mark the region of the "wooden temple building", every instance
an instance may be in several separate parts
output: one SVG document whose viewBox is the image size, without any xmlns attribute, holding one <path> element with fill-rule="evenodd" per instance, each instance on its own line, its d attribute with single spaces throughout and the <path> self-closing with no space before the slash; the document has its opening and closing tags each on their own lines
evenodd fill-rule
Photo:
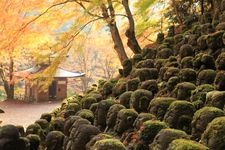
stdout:
<svg viewBox="0 0 225 150">
<path fill-rule="evenodd" d="M 62 100 L 67 97 L 67 88 L 68 78 L 73 78 L 82 77 L 86 75 L 83 73 L 77 72 L 73 72 L 65 70 L 59 67 L 59 69 L 58 67 L 54 76 L 54 79 L 49 87 L 47 91 L 42 91 L 38 90 L 38 86 L 30 83 L 29 80 L 25 80 L 25 95 L 24 99 L 27 101 L 37 101 L 35 102 L 47 101 Z M 42 71 L 47 67 L 45 67 L 36 66 L 29 69 L 28 69 L 21 72 L 28 74 L 26 75 L 30 75 L 40 72 L 38 71 Z M 16 73 L 19 74 L 21 73 Z"/>
</svg>

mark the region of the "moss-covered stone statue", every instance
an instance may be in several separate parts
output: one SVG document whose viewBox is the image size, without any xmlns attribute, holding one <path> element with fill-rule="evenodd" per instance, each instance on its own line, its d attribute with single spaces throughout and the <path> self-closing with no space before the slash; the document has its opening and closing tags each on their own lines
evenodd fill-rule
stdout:
<svg viewBox="0 0 225 150">
<path fill-rule="evenodd" d="M 95 113 L 95 123 L 96 123 L 95 125 L 102 131 L 104 131 L 106 126 L 106 119 L 108 111 L 111 106 L 115 104 L 115 101 L 111 99 L 106 99 L 108 100 L 103 100 L 98 103 L 98 105 L 97 109 Z"/>
<path fill-rule="evenodd" d="M 132 91 L 129 91 L 125 92 L 119 96 L 119 103 L 127 108 L 130 108 L 130 100 L 131 94 L 134 92 Z"/>
<path fill-rule="evenodd" d="M 137 111 L 138 113 L 142 112 L 146 112 L 148 111 L 148 107 L 151 100 L 152 100 L 153 96 L 152 92 L 147 90 L 141 89 L 137 89 L 139 90 L 134 91 L 131 96 L 130 107 Z"/>
<path fill-rule="evenodd" d="M 114 128 L 115 132 L 119 135 L 121 135 L 126 131 L 133 128 L 133 124 L 138 115 L 138 113 L 133 109 L 123 109 L 119 111 L 117 116 L 116 123 L 115 127 Z"/>
<path fill-rule="evenodd" d="M 193 115 L 196 110 L 193 104 L 189 102 L 185 101 L 175 101 L 171 103 L 171 104 L 167 110 L 167 111 L 164 117 L 164 120 L 167 124 L 168 122 L 169 127 L 182 130 L 188 133 L 192 132 L 191 131 L 191 123 Z"/>
<path fill-rule="evenodd" d="M 193 117 L 192 124 L 191 122 L 192 126 L 192 138 L 198 141 L 199 140 L 200 140 L 201 135 L 205 130 L 209 122 L 210 123 L 214 118 L 224 116 L 224 111 L 222 111 L 222 110 L 215 107 L 202 107 L 204 108 L 197 110 L 199 111 L 196 111 Z"/>
<path fill-rule="evenodd" d="M 114 129 L 114 125 L 115 127 L 116 122 L 115 120 L 117 119 L 117 115 L 118 113 L 121 109 L 125 109 L 126 107 L 120 104 L 116 104 L 112 105 L 109 109 L 107 114 L 106 125 L 107 125 L 105 131 L 106 132 L 112 132 Z"/>
<path fill-rule="evenodd" d="M 181 139 L 177 139 L 173 141 L 172 140 L 172 144 L 171 142 L 167 150 L 210 150 L 209 148 L 197 142 L 191 140 Z"/>
<path fill-rule="evenodd" d="M 127 150 L 125 146 L 120 141 L 116 139 L 102 139 L 104 140 L 100 140 L 96 142 L 93 149 L 96 150 Z"/>
<path fill-rule="evenodd" d="M 163 120 L 165 114 L 167 110 L 170 105 L 170 104 L 176 100 L 175 98 L 167 97 L 157 97 L 153 99 L 152 99 L 149 105 L 149 112 L 157 117 L 158 120 Z"/>
<path fill-rule="evenodd" d="M 205 69 L 203 70 L 198 73 L 197 82 L 196 84 L 198 85 L 207 84 L 213 84 L 214 81 L 216 76 L 216 71 L 212 69 Z"/>
<path fill-rule="evenodd" d="M 225 129 L 225 117 L 218 117 L 214 119 L 208 124 L 208 125 L 206 129 L 202 135 L 201 138 L 200 142 L 208 147 L 213 150 L 223 150 L 225 147 L 225 133 L 224 135 Z"/>
<path fill-rule="evenodd" d="M 150 120 L 148 121 L 147 121 L 143 123 L 143 127 L 140 129 L 139 138 L 141 142 L 136 145 L 136 149 L 140 149 L 141 150 L 141 149 L 145 150 L 145 149 L 147 150 L 148 149 L 148 145 L 152 143 L 155 137 L 160 131 L 161 130 L 169 127 L 167 125 L 165 122 L 163 122 L 155 120 Z"/>
<path fill-rule="evenodd" d="M 174 97 L 180 100 L 190 100 L 191 95 L 191 91 L 195 90 L 196 87 L 195 84 L 188 82 L 184 82 L 177 84 L 175 88 L 172 93 L 173 97 Z"/>
<path fill-rule="evenodd" d="M 149 148 L 153 150 L 167 150 L 167 147 L 168 149 L 170 143 L 174 140 L 179 139 L 189 139 L 190 137 L 183 131 L 175 129 L 163 129 L 160 131 L 159 132 L 154 139 L 153 143 L 151 144 Z"/>
</svg>

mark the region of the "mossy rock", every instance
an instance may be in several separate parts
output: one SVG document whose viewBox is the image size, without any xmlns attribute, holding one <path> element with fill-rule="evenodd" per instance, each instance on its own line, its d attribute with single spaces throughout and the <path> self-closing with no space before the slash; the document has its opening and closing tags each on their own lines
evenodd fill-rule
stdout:
<svg viewBox="0 0 225 150">
<path fill-rule="evenodd" d="M 208 35 L 206 39 L 206 44 L 207 42 L 208 47 L 214 50 L 222 47 L 223 45 L 223 41 L 222 39 L 224 31 L 218 31 L 214 33 Z"/>
<path fill-rule="evenodd" d="M 142 55 L 143 54 L 136 54 L 132 57 L 131 61 L 133 65 L 135 65 L 141 61 L 143 60 Z"/>
<path fill-rule="evenodd" d="M 164 66 L 167 60 L 165 59 L 157 59 L 155 62 L 155 66 L 159 72 L 160 68 Z"/>
<path fill-rule="evenodd" d="M 39 124 L 43 130 L 48 130 L 49 126 L 49 122 L 45 119 L 39 119 L 35 121 L 35 123 Z"/>
<path fill-rule="evenodd" d="M 218 117 L 214 119 L 208 124 L 208 125 L 206 129 L 202 135 L 201 138 L 200 142 L 205 145 L 211 149 L 216 150 L 223 150 L 225 146 L 225 117 Z"/>
<path fill-rule="evenodd" d="M 56 117 L 58 118 L 53 118 L 55 119 L 51 120 L 49 127 L 49 130 L 51 131 L 55 131 L 53 130 L 58 131 L 59 131 L 63 132 L 64 122 L 65 124 L 65 119 L 61 117 Z"/>
<path fill-rule="evenodd" d="M 145 59 L 147 60 L 143 60 L 138 63 L 137 62 L 136 68 L 154 68 L 154 60 L 152 59 Z"/>
<path fill-rule="evenodd" d="M 183 83 L 178 83 L 172 93 L 174 95 L 172 96 L 180 100 L 190 100 L 191 94 L 192 91 L 196 89 L 196 88 L 195 84 L 188 82 L 181 82 Z"/>
<path fill-rule="evenodd" d="M 167 68 L 163 76 L 163 80 L 166 81 L 170 80 L 168 79 L 174 76 L 178 76 L 180 71 L 180 69 L 178 68 L 172 67 L 168 67 L 170 68 Z"/>
<path fill-rule="evenodd" d="M 154 139 L 153 143 L 150 145 L 150 149 L 153 150 L 167 150 L 167 147 L 168 149 L 170 143 L 174 140 L 179 139 L 189 139 L 189 136 L 183 131 L 175 129 L 163 129 L 160 131 L 159 132 Z"/>
<path fill-rule="evenodd" d="M 116 104 L 112 105 L 109 109 L 107 113 L 107 117 L 106 122 L 107 126 L 107 130 L 113 129 L 113 127 L 114 127 L 116 123 L 115 120 L 117 119 L 117 115 L 120 110 L 122 109 L 126 109 L 123 105 L 119 104 Z M 106 133 L 106 130 L 105 131 Z"/>
<path fill-rule="evenodd" d="M 172 92 L 175 88 L 178 83 L 180 83 L 180 78 L 178 76 L 174 76 L 174 77 L 169 78 L 168 82 L 166 82 L 166 89 L 170 92 Z"/>
<path fill-rule="evenodd" d="M 205 146 L 197 142 L 191 140 L 181 139 L 175 139 L 177 140 L 173 140 L 171 144 L 169 146 L 167 150 L 208 150 L 210 149 Z"/>
<path fill-rule="evenodd" d="M 164 38 L 164 33 L 161 32 L 157 34 L 156 44 L 157 42 L 157 44 L 161 44 L 163 42 Z"/>
<path fill-rule="evenodd" d="M 89 109 L 91 105 L 92 104 L 97 102 L 97 100 L 93 97 L 86 97 L 81 100 L 82 108 L 85 109 Z"/>
<path fill-rule="evenodd" d="M 157 52 L 165 48 L 168 48 L 168 44 L 164 43 L 163 43 L 159 45 L 158 44 L 157 51 Z"/>
<path fill-rule="evenodd" d="M 200 50 L 203 51 L 207 49 L 208 47 L 206 42 L 207 36 L 208 35 L 204 35 L 200 36 L 197 40 L 197 44 Z"/>
<path fill-rule="evenodd" d="M 216 68 L 219 70 L 225 70 L 225 52 L 223 52 L 217 57 L 216 62 Z"/>
<path fill-rule="evenodd" d="M 213 93 L 210 99 L 207 99 L 206 103 L 205 101 L 206 105 L 216 107 L 222 109 L 224 109 L 225 101 L 224 102 L 225 96 L 225 91 L 219 91 L 221 92 L 217 92 Z"/>
<path fill-rule="evenodd" d="M 96 142 L 93 149 L 96 150 L 127 150 L 125 146 L 120 141 L 116 139 L 102 139 L 104 140 L 100 140 Z"/>
<path fill-rule="evenodd" d="M 155 115 L 156 116 L 158 120 L 163 120 L 165 114 L 167 110 L 171 103 L 175 101 L 177 99 L 170 97 L 159 97 L 152 99 L 149 105 L 149 108 L 148 109 L 150 113 Z"/>
<path fill-rule="evenodd" d="M 181 61 L 181 68 L 193 68 L 193 63 L 194 57 L 190 56 L 186 56 L 188 57 L 184 57 Z"/>
<path fill-rule="evenodd" d="M 145 59 L 155 59 L 156 57 L 156 53 L 157 53 L 156 49 L 150 48 L 145 48 L 143 49 L 141 55 L 142 53 L 142 57 L 145 61 Z"/>
<path fill-rule="evenodd" d="M 125 106 L 126 108 L 130 108 L 130 98 L 133 92 L 132 91 L 128 91 L 126 92 L 125 92 L 119 96 L 119 100 L 121 105 Z"/>
<path fill-rule="evenodd" d="M 159 90 L 157 82 L 157 80 L 147 80 L 143 82 L 142 81 L 139 87 L 140 89 L 144 89 L 150 91 L 154 94 L 156 94 Z"/>
<path fill-rule="evenodd" d="M 183 39 L 184 38 L 183 34 L 178 34 L 174 36 L 174 44 L 176 44 L 180 43 Z"/>
<path fill-rule="evenodd" d="M 152 114 L 148 113 L 139 113 L 138 116 L 134 122 L 133 126 L 138 130 L 139 128 L 140 130 L 140 128 L 143 124 L 145 122 L 149 120 L 157 120 L 156 116 Z"/>
<path fill-rule="evenodd" d="M 134 91 L 138 89 L 138 86 L 140 82 L 140 79 L 138 78 L 134 78 L 129 80 L 126 82 L 126 91 Z M 124 90 L 121 94 L 125 92 Z"/>
<path fill-rule="evenodd" d="M 51 121 L 52 117 L 53 116 L 49 113 L 45 113 L 41 114 L 41 115 L 40 119 L 46 119 L 49 123 Z"/>
<path fill-rule="evenodd" d="M 174 43 L 174 38 L 172 37 L 166 37 L 163 41 L 163 43 L 167 43 L 169 45 L 173 45 Z"/>
<path fill-rule="evenodd" d="M 190 56 L 194 56 L 194 51 L 192 46 L 188 44 L 185 44 L 180 47 L 179 55 L 182 60 L 184 57 Z"/>
<path fill-rule="evenodd" d="M 190 36 L 189 34 L 188 40 L 188 44 L 192 45 L 193 46 L 197 46 L 197 40 L 199 36 L 200 35 L 192 34 Z"/>
<path fill-rule="evenodd" d="M 159 121 L 155 120 L 150 120 L 143 123 L 143 128 L 140 132 L 139 134 L 139 138 L 143 143 L 148 144 L 152 143 L 155 137 L 158 133 L 159 131 L 163 129 L 168 128 L 167 124 L 164 122 Z"/>
<path fill-rule="evenodd" d="M 165 59 L 169 58 L 169 57 L 174 55 L 173 52 L 173 50 L 169 48 L 165 48 L 161 49 L 159 52 L 158 50 L 157 57 L 159 59 Z"/>
<path fill-rule="evenodd" d="M 139 69 L 135 69 L 131 74 L 132 78 L 137 78 L 137 76 L 140 80 L 141 81 L 149 80 L 153 79 L 157 79 L 158 77 L 158 70 L 155 68 L 143 68 Z"/>
<path fill-rule="evenodd" d="M 136 111 L 140 113 L 141 112 L 146 112 L 148 111 L 148 107 L 151 100 L 152 100 L 153 96 L 152 92 L 147 90 L 141 89 L 137 89 L 139 90 L 134 91 L 131 95 L 130 107 L 135 109 Z"/>
<path fill-rule="evenodd" d="M 112 90 L 114 86 L 114 83 L 107 81 L 109 82 L 104 83 L 103 87 L 102 88 L 102 95 L 104 95 L 106 97 L 110 95 L 111 93 L 112 95 Z"/>
<path fill-rule="evenodd" d="M 133 124 L 138 115 L 138 113 L 133 109 L 122 109 L 118 112 L 117 116 L 116 123 L 114 127 L 114 129 L 116 133 L 116 134 L 120 135 L 124 133 L 126 131 L 133 128 Z"/>
<path fill-rule="evenodd" d="M 41 140 L 39 136 L 35 134 L 30 134 L 25 137 L 29 140 L 30 146 L 31 147 L 35 150 L 40 148 L 39 147 L 39 146 L 41 142 Z"/>
<path fill-rule="evenodd" d="M 113 136 L 107 134 L 101 133 L 97 135 L 96 135 L 92 138 L 91 139 L 86 145 L 86 150 L 92 150 L 94 145 L 95 145 L 95 143 L 101 140 L 109 139 L 113 139 Z"/>
<path fill-rule="evenodd" d="M 96 91 L 97 92 L 93 92 L 85 96 L 88 97 L 92 97 L 96 99 L 97 101 L 98 102 L 102 100 L 103 98 L 101 94 L 100 93 Z"/>
<path fill-rule="evenodd" d="M 92 123 L 94 122 L 94 116 L 93 112 L 87 109 L 83 109 L 79 111 L 79 113 L 78 111 L 76 115 L 88 120 L 89 121 Z"/>
<path fill-rule="evenodd" d="M 201 135 L 205 130 L 209 122 L 210 123 L 214 118 L 223 116 L 225 115 L 223 110 L 219 109 L 215 107 L 204 107 L 196 111 L 193 117 L 192 124 L 192 137 L 198 141 L 201 136 Z"/>
<path fill-rule="evenodd" d="M 69 103 L 67 107 L 66 106 L 66 110 L 70 110 L 75 112 L 75 113 L 79 111 L 81 108 L 81 106 L 77 103 Z"/>
<path fill-rule="evenodd" d="M 16 140 L 18 139 L 20 135 L 19 136 L 19 132 L 16 126 L 12 125 L 5 125 L 1 127 L 0 128 L 0 139 L 7 139 Z M 39 128 L 37 130 L 41 129 L 40 128 L 40 125 Z"/>
<path fill-rule="evenodd" d="M 192 29 L 192 33 L 197 35 L 201 35 L 201 26 L 198 24 L 197 24 L 193 26 Z"/>
<path fill-rule="evenodd" d="M 213 84 L 214 81 L 216 76 L 216 71 L 212 69 L 207 69 L 200 71 L 197 78 L 197 85 L 208 84 Z"/>
<path fill-rule="evenodd" d="M 195 84 L 196 82 L 197 75 L 195 70 L 194 70 L 190 68 L 184 68 L 186 69 L 182 69 L 179 73 L 179 75 L 181 82 L 190 82 Z"/>
<path fill-rule="evenodd" d="M 201 60 L 202 65 L 201 68 L 204 69 L 215 69 L 215 60 L 213 56 L 207 54 L 203 54 L 205 55 L 202 55 Z"/>
<path fill-rule="evenodd" d="M 185 101 L 175 101 L 173 102 L 172 102 L 167 110 L 167 111 L 164 117 L 164 121 L 172 128 L 183 130 L 188 133 L 192 132 L 191 131 L 191 123 L 193 115 L 196 110 L 193 104 L 189 102 Z"/>
<path fill-rule="evenodd" d="M 200 106 L 200 108 L 203 107 L 204 104 L 206 100 L 206 94 L 211 91 L 214 91 L 214 86 L 209 84 L 205 84 L 198 86 L 195 90 L 191 92 L 191 98 L 190 98 L 194 105 L 196 105 L 197 110 Z M 201 106 L 198 105 L 200 104 Z"/>
<path fill-rule="evenodd" d="M 126 81 L 125 80 L 121 80 L 119 81 L 118 81 L 112 89 L 112 95 L 116 97 L 120 95 L 126 91 Z"/>
<path fill-rule="evenodd" d="M 225 71 L 219 71 L 219 73 L 218 71 L 214 81 L 214 85 L 216 90 L 223 91 L 225 90 Z"/>
<path fill-rule="evenodd" d="M 41 126 L 39 124 L 35 123 L 34 124 L 30 124 L 26 129 L 26 135 L 31 134 L 35 134 L 40 135 L 40 133 L 42 130 Z"/>
<path fill-rule="evenodd" d="M 207 35 L 214 32 L 215 31 L 213 26 L 211 22 L 210 23 L 206 23 L 201 25 L 201 31 L 202 35 Z"/>
<path fill-rule="evenodd" d="M 94 115 L 96 111 L 98 106 L 98 103 L 94 103 L 90 106 L 89 110 L 93 112 Z"/>
</svg>

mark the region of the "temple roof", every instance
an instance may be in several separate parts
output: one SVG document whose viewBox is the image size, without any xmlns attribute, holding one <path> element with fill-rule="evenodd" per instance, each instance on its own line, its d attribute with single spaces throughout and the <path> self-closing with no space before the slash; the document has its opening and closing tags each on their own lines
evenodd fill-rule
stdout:
<svg viewBox="0 0 225 150">
<path fill-rule="evenodd" d="M 54 76 L 54 77 L 63 78 L 65 77 L 68 78 L 80 77 L 85 76 L 85 73 L 75 72 L 70 71 L 66 70 L 65 70 L 62 68 L 58 67 Z M 22 71 L 16 72 L 15 71 L 14 76 L 21 77 L 28 76 L 32 74 L 38 73 L 38 72 L 43 70 L 47 68 L 47 66 L 35 66 L 33 67 Z"/>
</svg>

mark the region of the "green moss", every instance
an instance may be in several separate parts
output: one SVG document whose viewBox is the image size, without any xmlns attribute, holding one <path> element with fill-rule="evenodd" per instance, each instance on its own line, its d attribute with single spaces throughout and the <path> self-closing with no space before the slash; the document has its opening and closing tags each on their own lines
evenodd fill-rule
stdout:
<svg viewBox="0 0 225 150">
<path fill-rule="evenodd" d="M 158 77 L 158 70 L 155 68 L 143 68 L 139 69 L 134 69 L 131 74 L 131 77 L 134 78 L 138 77 L 140 80 L 141 81 L 149 80 L 153 79 L 157 79 Z"/>
<path fill-rule="evenodd" d="M 145 59 L 147 60 L 143 60 L 139 62 L 136 66 L 136 68 L 154 68 L 154 63 L 153 59 Z"/>
<path fill-rule="evenodd" d="M 79 104 L 75 103 L 72 103 L 68 104 L 68 105 L 66 109 L 67 110 L 73 110 L 75 112 L 79 111 L 81 108 L 81 106 Z"/>
<path fill-rule="evenodd" d="M 133 78 L 135 79 L 131 79 L 127 81 L 126 86 L 126 90 L 129 91 L 133 91 L 137 90 L 138 86 L 140 82 L 140 79 L 138 78 Z"/>
<path fill-rule="evenodd" d="M 164 105 L 168 106 L 169 105 L 177 99 L 170 97 L 159 97 L 152 99 L 152 101 L 150 103 L 150 107 L 158 105 Z"/>
<path fill-rule="evenodd" d="M 175 101 L 173 102 L 172 102 L 168 109 L 168 111 L 172 111 L 173 109 L 184 110 L 184 111 L 187 110 L 192 110 L 194 113 L 195 108 L 193 104 L 191 102 L 183 101 Z"/>
<path fill-rule="evenodd" d="M 194 141 L 183 139 L 177 139 L 173 141 L 169 146 L 168 150 L 209 150 L 209 148 L 205 147 L 207 146 L 201 145 L 201 144 Z"/>
<path fill-rule="evenodd" d="M 125 92 L 119 96 L 119 98 L 120 104 L 121 104 L 127 108 L 131 107 L 130 106 L 130 100 L 131 94 L 134 92 L 130 91 L 126 91 L 128 92 Z"/>
<path fill-rule="evenodd" d="M 93 149 L 96 150 L 126 150 L 126 148 L 119 140 L 115 139 L 105 139 L 103 140 L 97 141 L 95 144 Z"/>
<path fill-rule="evenodd" d="M 91 105 L 92 104 L 97 102 L 97 100 L 93 97 L 86 97 L 81 100 L 81 104 L 83 109 L 89 109 Z"/>
<path fill-rule="evenodd" d="M 131 96 L 130 101 L 130 107 L 135 109 L 138 112 L 147 112 L 147 109 L 149 104 L 153 97 L 153 95 L 151 91 L 146 90 L 142 89 L 137 89 L 139 90 L 134 91 Z"/>
<path fill-rule="evenodd" d="M 163 122 L 156 120 L 150 120 L 143 123 L 143 129 L 140 133 L 139 136 L 140 140 L 145 143 L 151 143 L 156 135 L 157 135 L 159 131 L 163 129 L 168 128 L 167 124 L 164 122 Z"/>
<path fill-rule="evenodd" d="M 79 113 L 78 111 L 76 115 L 88 120 L 93 123 L 94 119 L 94 115 L 93 112 L 87 109 L 83 109 L 79 111 Z"/>
<path fill-rule="evenodd" d="M 176 44 L 182 41 L 184 36 L 182 35 L 184 34 L 178 34 L 174 36 L 174 40 L 175 44 Z"/>
<path fill-rule="evenodd" d="M 138 113 L 133 109 L 122 109 L 118 112 L 121 113 L 127 116 L 133 116 L 137 117 L 138 115 Z"/>
</svg>

